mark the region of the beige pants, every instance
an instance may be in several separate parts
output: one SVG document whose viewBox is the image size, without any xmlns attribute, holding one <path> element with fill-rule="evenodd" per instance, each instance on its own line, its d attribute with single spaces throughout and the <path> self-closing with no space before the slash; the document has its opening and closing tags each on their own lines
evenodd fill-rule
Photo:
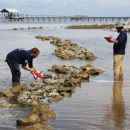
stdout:
<svg viewBox="0 0 130 130">
<path fill-rule="evenodd" d="M 123 61 L 124 55 L 114 55 L 113 59 L 114 61 L 113 69 L 114 71 L 114 80 L 117 81 L 123 80 Z"/>
</svg>

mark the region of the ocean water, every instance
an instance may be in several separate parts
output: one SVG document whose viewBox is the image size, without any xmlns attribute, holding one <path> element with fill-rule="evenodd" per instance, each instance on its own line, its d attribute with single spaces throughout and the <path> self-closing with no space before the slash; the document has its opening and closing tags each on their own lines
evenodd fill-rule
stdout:
<svg viewBox="0 0 130 130">
<path fill-rule="evenodd" d="M 77 88 L 75 93 L 73 94 L 71 98 L 66 98 L 60 102 L 51 104 L 50 106 L 57 114 L 57 118 L 48 122 L 53 128 L 55 130 L 130 130 L 129 120 L 130 122 L 130 107 L 129 98 L 130 88 L 129 84 L 130 80 L 130 66 L 129 68 L 130 60 L 129 61 L 130 53 L 130 37 L 128 33 L 128 44 L 126 50 L 126 54 L 124 60 L 124 82 L 119 84 L 113 82 L 113 59 L 112 54 L 113 52 L 111 43 L 107 43 L 104 39 L 104 36 L 110 35 L 117 36 L 117 33 L 103 30 L 67 30 L 63 27 L 67 25 L 51 24 L 0 24 L 0 73 L 0 91 L 4 91 L 10 88 L 11 84 L 11 76 L 10 71 L 7 65 L 4 61 L 6 57 L 7 53 L 16 48 L 22 48 L 29 49 L 33 47 L 39 48 L 41 53 L 38 58 L 34 60 L 34 65 L 38 70 L 42 70 L 44 72 L 54 64 L 73 64 L 79 66 L 86 64 L 91 64 L 96 66 L 104 70 L 104 73 L 98 76 L 93 76 L 90 78 L 90 82 L 83 82 L 80 87 Z M 97 59 L 93 61 L 75 60 L 69 61 L 65 61 L 58 58 L 51 54 L 56 47 L 52 45 L 47 41 L 44 42 L 36 39 L 35 38 L 36 35 L 50 35 L 58 37 L 62 39 L 69 39 L 75 42 L 81 46 L 88 48 L 90 51 L 94 52 L 97 57 Z M 0 130 L 19 130 L 16 126 L 16 120 L 25 116 L 28 112 L 30 108 L 26 108 L 19 109 L 10 109 L 0 108 Z M 21 69 L 22 75 L 21 79 L 22 83 L 30 84 L 34 80 L 31 74 Z M 27 27 L 41 27 L 42 25 L 43 29 L 32 29 L 28 30 Z M 18 30 L 13 30 L 13 28 L 25 28 Z M 1 98 L 0 102 L 5 102 Z"/>
</svg>

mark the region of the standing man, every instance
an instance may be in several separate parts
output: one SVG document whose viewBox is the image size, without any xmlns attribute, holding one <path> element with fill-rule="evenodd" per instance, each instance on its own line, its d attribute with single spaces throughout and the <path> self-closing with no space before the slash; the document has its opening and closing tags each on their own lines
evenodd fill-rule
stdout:
<svg viewBox="0 0 130 130">
<path fill-rule="evenodd" d="M 32 72 L 36 69 L 34 68 L 33 67 L 33 59 L 37 57 L 39 55 L 40 51 L 36 48 L 32 48 L 31 50 L 17 49 L 14 50 L 7 54 L 6 61 L 11 71 L 12 77 L 12 82 L 15 86 L 15 84 L 20 84 L 20 79 L 21 75 L 20 68 L 20 63 L 22 66 L 22 68 L 28 71 Z M 28 63 L 28 67 L 27 65 Z"/>
<path fill-rule="evenodd" d="M 124 24 L 120 22 L 117 22 L 115 25 L 116 29 L 119 34 L 117 38 L 115 39 L 116 38 L 111 38 L 106 41 L 111 42 L 114 44 L 113 47 L 113 58 L 114 62 L 113 66 L 114 72 L 114 79 L 115 81 L 119 81 L 123 80 L 123 61 L 125 53 L 125 50 L 127 42 L 127 34 L 125 30 L 124 29 Z"/>
</svg>

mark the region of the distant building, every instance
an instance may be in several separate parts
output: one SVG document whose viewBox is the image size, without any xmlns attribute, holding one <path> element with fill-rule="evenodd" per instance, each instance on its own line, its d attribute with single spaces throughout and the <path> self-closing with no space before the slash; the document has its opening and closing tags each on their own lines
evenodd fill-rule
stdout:
<svg viewBox="0 0 130 130">
<path fill-rule="evenodd" d="M 0 11 L 2 14 L 2 18 L 7 19 L 11 20 L 9 21 L 13 21 L 17 20 L 18 21 L 23 19 L 24 18 L 20 17 L 19 11 L 15 9 L 9 9 L 5 8 Z"/>
</svg>

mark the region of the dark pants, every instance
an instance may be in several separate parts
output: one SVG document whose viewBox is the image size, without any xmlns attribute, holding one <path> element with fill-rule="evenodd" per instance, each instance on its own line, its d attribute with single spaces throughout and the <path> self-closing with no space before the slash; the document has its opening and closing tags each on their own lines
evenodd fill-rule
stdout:
<svg viewBox="0 0 130 130">
<path fill-rule="evenodd" d="M 15 84 L 19 84 L 20 82 L 20 78 L 21 74 L 19 64 L 14 60 L 10 58 L 9 59 L 7 55 L 6 61 L 11 71 L 12 77 L 12 83 Z"/>
</svg>

